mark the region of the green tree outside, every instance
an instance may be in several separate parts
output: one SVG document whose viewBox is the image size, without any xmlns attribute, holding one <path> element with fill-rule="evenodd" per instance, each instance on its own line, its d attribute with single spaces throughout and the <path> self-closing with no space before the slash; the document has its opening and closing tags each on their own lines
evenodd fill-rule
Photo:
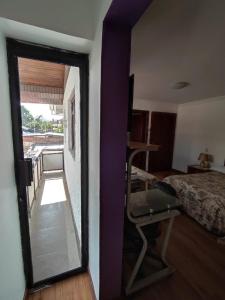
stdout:
<svg viewBox="0 0 225 300">
<path fill-rule="evenodd" d="M 42 115 L 38 116 L 39 117 L 34 118 L 28 109 L 22 105 L 21 108 L 22 126 L 23 126 L 29 129 L 34 132 L 42 132 L 42 133 L 46 132 L 50 132 L 63 133 L 64 129 L 62 124 L 53 120 L 51 121 L 47 121 L 43 119 Z"/>
</svg>

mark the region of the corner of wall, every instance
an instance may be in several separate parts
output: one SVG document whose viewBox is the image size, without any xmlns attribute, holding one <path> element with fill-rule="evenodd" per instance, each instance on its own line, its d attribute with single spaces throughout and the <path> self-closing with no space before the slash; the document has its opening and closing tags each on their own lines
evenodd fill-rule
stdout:
<svg viewBox="0 0 225 300">
<path fill-rule="evenodd" d="M 13 149 L 11 125 L 10 99 L 9 92 L 7 61 L 5 37 L 3 33 L 0 32 L 0 107 L 1 105 L 0 114 L 1 139 L 0 144 L 1 151 L 0 162 L 1 167 L 0 170 L 0 232 L 1 239 L 0 248 L 0 281 L 1 285 L 0 294 L 0 299 L 6 299 L 21 300 L 23 297 L 25 289 L 25 279 L 23 265 L 20 228 L 18 208 L 16 184 L 15 183 L 14 164 Z"/>
</svg>

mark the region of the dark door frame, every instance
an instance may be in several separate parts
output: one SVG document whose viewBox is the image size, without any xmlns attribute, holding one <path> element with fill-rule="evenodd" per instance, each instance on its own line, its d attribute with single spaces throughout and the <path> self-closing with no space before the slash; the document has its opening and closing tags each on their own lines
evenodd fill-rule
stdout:
<svg viewBox="0 0 225 300">
<path fill-rule="evenodd" d="M 153 153 L 152 154 L 149 158 L 148 167 L 148 171 L 150 172 L 154 172 L 167 171 L 172 169 L 173 158 L 174 148 L 175 139 L 176 125 L 177 113 L 164 112 L 156 111 L 152 111 L 151 113 L 150 134 L 150 144 L 159 144 L 161 145 L 161 149 L 157 152 Z M 153 134 L 153 130 L 155 133 L 156 131 L 153 120 L 158 116 L 162 116 L 160 117 L 168 118 L 169 117 L 171 121 L 172 119 L 173 126 L 170 127 L 171 131 L 171 134 L 168 133 L 168 126 L 164 127 L 166 131 L 167 129 L 167 138 L 170 137 L 171 141 L 169 149 L 168 150 L 168 146 L 167 142 L 166 145 L 160 142 L 161 137 L 162 139 L 164 128 L 163 130 L 163 126 L 162 124 L 158 130 L 159 131 L 157 135 Z M 157 161 L 159 166 L 159 160 L 161 166 L 165 165 L 164 159 L 167 158 L 167 163 L 165 163 L 169 166 L 162 169 L 158 169 L 157 166 Z M 167 151 L 166 152 L 167 155 L 162 155 L 163 151 Z M 163 159 L 159 159 L 160 155 L 164 157 Z M 152 168 L 152 164 L 153 162 L 153 166 Z M 162 122 L 161 120 L 160 125 Z"/>
<path fill-rule="evenodd" d="M 141 142 L 146 143 L 147 143 L 148 134 L 149 116 L 149 112 L 148 110 L 134 109 L 132 111 L 132 118 L 135 113 L 139 114 L 143 114 L 142 115 L 145 119 L 145 132 L 143 133 L 142 140 Z"/>
<path fill-rule="evenodd" d="M 9 83 L 11 103 L 12 133 L 13 139 L 15 172 L 17 188 L 19 213 L 24 267 L 27 288 L 37 287 L 46 284 L 52 283 L 63 279 L 70 276 L 87 270 L 88 260 L 88 73 L 89 68 L 88 55 L 51 47 L 43 45 L 39 45 L 22 41 L 6 38 L 8 62 Z M 81 212 L 82 216 L 81 220 L 82 236 L 81 235 L 82 243 L 81 251 L 82 253 L 82 260 L 81 267 L 35 283 L 33 281 L 33 272 L 31 254 L 30 242 L 29 225 L 25 186 L 24 181 L 24 169 L 22 164 L 24 157 L 22 139 L 22 127 L 20 101 L 19 74 L 18 71 L 18 57 L 40 60 L 79 67 L 80 72 L 81 114 L 81 183 Z"/>
<path fill-rule="evenodd" d="M 129 84 L 128 101 L 128 108 L 127 125 L 127 131 L 128 137 L 127 137 L 130 141 L 130 136 L 132 125 L 132 118 L 133 104 L 134 88 L 134 74 L 133 74 L 129 76 Z"/>
<path fill-rule="evenodd" d="M 132 124 L 131 129 L 133 129 L 134 127 L 134 118 L 135 114 L 141 115 L 143 119 L 144 126 L 144 130 L 140 136 L 139 135 L 138 139 L 133 139 L 132 134 L 133 136 L 133 131 L 131 130 L 130 137 L 130 141 L 140 142 L 145 143 L 147 143 L 148 136 L 148 132 L 149 128 L 148 129 L 149 121 L 149 111 L 146 110 L 134 109 L 133 108 L 131 116 L 132 118 Z M 133 164 L 137 167 L 144 170 L 146 169 L 146 160 L 147 156 L 146 153 L 139 153 L 134 159 Z M 138 126 L 138 124 L 135 125 Z"/>
</svg>

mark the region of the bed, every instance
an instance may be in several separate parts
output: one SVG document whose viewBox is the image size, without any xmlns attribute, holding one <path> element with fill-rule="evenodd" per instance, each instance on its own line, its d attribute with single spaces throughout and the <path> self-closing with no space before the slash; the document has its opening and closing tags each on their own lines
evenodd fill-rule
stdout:
<svg viewBox="0 0 225 300">
<path fill-rule="evenodd" d="M 142 191 L 154 185 L 158 180 L 159 179 L 155 176 L 149 173 L 134 166 L 132 166 L 131 173 L 131 189 L 133 193 L 135 192 Z"/>
<path fill-rule="evenodd" d="M 132 169 L 131 174 L 132 178 L 136 178 L 136 177 L 144 181 L 148 181 L 149 184 L 152 185 L 158 181 L 157 177 L 141 169 L 134 166 L 132 166 Z"/>
<path fill-rule="evenodd" d="M 178 175 L 170 176 L 164 179 L 164 181 L 171 185 L 177 192 L 179 198 L 182 204 L 183 210 L 190 216 L 208 230 L 220 236 L 225 236 L 225 174 L 218 172 L 212 171 L 210 172 L 193 174 L 183 175 Z"/>
</svg>

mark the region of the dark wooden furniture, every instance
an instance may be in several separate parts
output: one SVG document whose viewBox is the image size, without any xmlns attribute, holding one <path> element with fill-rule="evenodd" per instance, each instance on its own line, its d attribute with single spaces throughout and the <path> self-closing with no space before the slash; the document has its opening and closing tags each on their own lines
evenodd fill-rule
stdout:
<svg viewBox="0 0 225 300">
<path fill-rule="evenodd" d="M 176 113 L 152 112 L 151 115 L 150 144 L 156 144 L 160 145 L 160 150 L 157 152 L 149 154 L 149 172 L 155 172 L 171 170 L 172 166 L 174 143 L 176 123 L 176 119 L 177 115 Z"/>
<path fill-rule="evenodd" d="M 190 174 L 201 173 L 213 171 L 211 169 L 207 168 L 203 168 L 198 165 L 188 165 L 187 171 L 189 175 Z"/>
<path fill-rule="evenodd" d="M 148 127 L 149 113 L 148 111 L 140 110 L 132 110 L 131 130 L 130 135 L 130 140 L 134 142 L 147 143 Z M 146 159 L 146 153 L 139 153 L 135 158 L 133 162 L 133 165 L 141 169 L 145 169 Z"/>
<path fill-rule="evenodd" d="M 129 149 L 134 150 L 139 150 L 137 149 L 141 150 L 140 149 L 148 151 L 159 151 L 160 147 L 160 145 L 152 144 L 140 143 L 142 142 L 129 141 L 127 147 L 128 145 Z"/>
<path fill-rule="evenodd" d="M 152 175 L 156 176 L 159 180 L 163 180 L 165 178 L 169 176 L 178 175 L 186 174 L 186 173 L 173 169 L 169 170 L 156 172 L 151 172 Z"/>
</svg>

